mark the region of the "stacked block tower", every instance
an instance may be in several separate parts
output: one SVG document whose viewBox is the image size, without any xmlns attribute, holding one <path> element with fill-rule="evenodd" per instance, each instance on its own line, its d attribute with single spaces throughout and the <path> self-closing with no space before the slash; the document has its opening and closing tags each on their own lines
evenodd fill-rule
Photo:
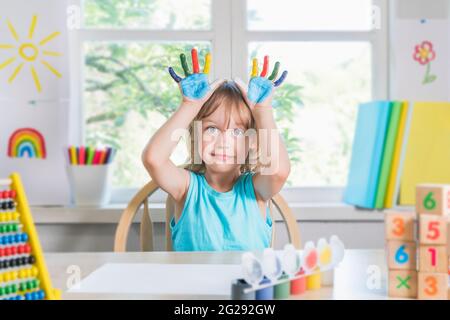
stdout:
<svg viewBox="0 0 450 320">
<path fill-rule="evenodd" d="M 52 288 L 51 283 L 40 244 L 22 184 L 18 174 L 13 174 L 9 179 L 0 179 L 0 300 L 30 300 L 59 299 L 60 295 L 59 291 Z"/>
<path fill-rule="evenodd" d="M 388 263 L 388 295 L 392 297 L 428 299 L 448 299 L 448 263 L 449 259 L 448 244 L 448 221 L 450 209 L 450 186 L 442 185 L 418 185 L 416 193 L 416 212 L 390 211 L 386 213 L 385 221 L 386 248 Z"/>
<path fill-rule="evenodd" d="M 418 282 L 418 299 L 448 299 L 448 262 L 447 227 L 450 210 L 450 186 L 442 185 L 418 185 L 416 193 L 416 209 L 418 216 L 419 245 Z"/>
</svg>

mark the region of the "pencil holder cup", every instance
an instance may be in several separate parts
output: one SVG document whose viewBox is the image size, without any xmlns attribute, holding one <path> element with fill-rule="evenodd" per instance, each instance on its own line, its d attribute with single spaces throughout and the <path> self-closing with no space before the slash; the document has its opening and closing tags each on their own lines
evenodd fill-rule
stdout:
<svg viewBox="0 0 450 320">
<path fill-rule="evenodd" d="M 112 171 L 112 164 L 105 164 L 101 165 L 69 165 L 67 166 L 69 181 L 71 192 L 71 200 L 74 205 L 79 206 L 104 206 L 109 203 L 111 192 L 110 186 Z"/>
</svg>

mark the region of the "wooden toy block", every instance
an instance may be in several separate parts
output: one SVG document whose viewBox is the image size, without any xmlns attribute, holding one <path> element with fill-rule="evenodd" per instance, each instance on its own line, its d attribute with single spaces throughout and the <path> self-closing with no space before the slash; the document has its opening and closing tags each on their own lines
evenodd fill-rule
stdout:
<svg viewBox="0 0 450 320">
<path fill-rule="evenodd" d="M 415 239 L 414 230 L 416 214 L 415 212 L 388 211 L 385 215 L 385 238 L 388 240 L 395 240 L 414 241 Z"/>
<path fill-rule="evenodd" d="M 447 247 L 444 245 L 421 245 L 419 248 L 419 271 L 424 272 L 429 272 L 448 273 L 448 258 Z"/>
<path fill-rule="evenodd" d="M 444 300 L 448 299 L 448 273 L 438 273 L 418 272 L 418 299 Z"/>
<path fill-rule="evenodd" d="M 447 230 L 448 216 L 440 216 L 428 214 L 421 214 L 419 217 L 419 240 L 420 244 L 434 244 L 447 245 Z"/>
<path fill-rule="evenodd" d="M 388 268 L 394 270 L 416 270 L 416 243 L 411 241 L 388 241 L 387 244 Z"/>
<path fill-rule="evenodd" d="M 421 185 L 417 185 L 416 190 L 416 212 L 420 214 L 426 213 L 438 215 L 448 215 L 450 212 L 450 185 L 428 184 L 423 184 Z"/>
<path fill-rule="evenodd" d="M 450 248 L 450 221 L 448 221 L 447 224 L 447 248 Z M 449 249 L 449 253 L 450 255 L 450 251 Z"/>
<path fill-rule="evenodd" d="M 388 287 L 388 296 L 392 297 L 405 298 L 417 298 L 417 272 L 414 270 L 389 270 Z"/>
</svg>

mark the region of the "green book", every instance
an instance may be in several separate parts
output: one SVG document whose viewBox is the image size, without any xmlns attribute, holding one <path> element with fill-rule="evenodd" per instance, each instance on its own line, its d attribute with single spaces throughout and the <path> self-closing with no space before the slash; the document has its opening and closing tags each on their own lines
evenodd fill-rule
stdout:
<svg viewBox="0 0 450 320">
<path fill-rule="evenodd" d="M 385 142 L 378 185 L 376 197 L 375 208 L 378 209 L 382 209 L 384 205 L 387 189 L 388 184 L 392 166 L 393 158 L 397 136 L 400 122 L 401 113 L 403 106 L 402 102 L 398 101 L 394 101 L 391 106 L 392 110 L 390 120 L 389 119 L 388 131 Z"/>
</svg>

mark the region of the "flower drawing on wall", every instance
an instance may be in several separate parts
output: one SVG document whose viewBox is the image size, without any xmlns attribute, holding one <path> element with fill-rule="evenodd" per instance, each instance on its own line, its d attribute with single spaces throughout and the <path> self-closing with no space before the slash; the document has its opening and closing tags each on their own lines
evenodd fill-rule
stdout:
<svg viewBox="0 0 450 320">
<path fill-rule="evenodd" d="M 422 82 L 423 85 L 431 83 L 437 79 L 436 75 L 431 74 L 431 63 L 436 57 L 436 53 L 433 49 L 433 44 L 429 41 L 424 41 L 420 44 L 416 45 L 413 56 L 414 60 L 418 62 L 421 65 L 426 67 L 424 78 Z"/>
</svg>

